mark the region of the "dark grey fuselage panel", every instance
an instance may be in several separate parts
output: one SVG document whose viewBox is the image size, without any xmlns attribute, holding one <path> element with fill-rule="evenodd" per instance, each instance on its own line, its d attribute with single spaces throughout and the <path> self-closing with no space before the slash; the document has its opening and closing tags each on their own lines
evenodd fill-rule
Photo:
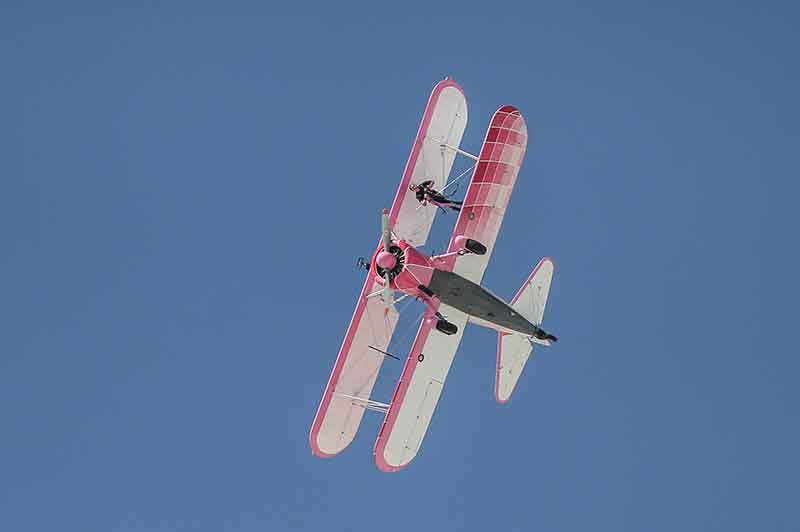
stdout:
<svg viewBox="0 0 800 532">
<path fill-rule="evenodd" d="M 532 337 L 538 328 L 515 311 L 510 305 L 495 296 L 481 286 L 454 273 L 436 269 L 433 273 L 430 283 L 428 287 L 442 302 L 467 314 Z"/>
</svg>

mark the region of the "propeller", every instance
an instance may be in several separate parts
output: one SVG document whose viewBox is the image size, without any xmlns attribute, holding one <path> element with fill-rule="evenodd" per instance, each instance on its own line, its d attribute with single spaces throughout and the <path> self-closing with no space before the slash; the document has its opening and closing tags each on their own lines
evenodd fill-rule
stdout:
<svg viewBox="0 0 800 532">
<path fill-rule="evenodd" d="M 390 236 L 391 230 L 389 226 L 389 214 L 388 209 L 384 208 L 382 214 L 381 224 L 383 247 L 385 252 L 389 252 L 391 244 L 391 240 Z"/>
<path fill-rule="evenodd" d="M 382 234 L 383 250 L 378 257 L 378 264 L 384 268 L 384 280 L 382 298 L 387 307 L 394 306 L 394 291 L 391 287 L 390 278 L 390 271 L 396 263 L 396 259 L 390 250 L 391 244 L 391 230 L 389 226 L 389 212 L 385 207 L 382 213 L 381 226 Z"/>
<path fill-rule="evenodd" d="M 383 287 L 383 291 L 382 298 L 387 307 L 394 307 L 394 291 L 390 285 L 390 277 L 387 271 L 384 276 L 385 281 Z"/>
</svg>

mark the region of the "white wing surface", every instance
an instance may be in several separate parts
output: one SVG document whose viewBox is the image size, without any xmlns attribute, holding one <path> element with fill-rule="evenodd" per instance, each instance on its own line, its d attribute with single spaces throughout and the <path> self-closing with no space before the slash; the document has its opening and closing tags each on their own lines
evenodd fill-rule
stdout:
<svg viewBox="0 0 800 532">
<path fill-rule="evenodd" d="M 365 411 L 352 398 L 368 399 L 385 357 L 381 352 L 387 349 L 398 319 L 398 314 L 393 307 L 386 307 L 380 298 L 374 297 L 367 300 L 367 295 L 381 287 L 368 275 L 360 296 L 352 319 L 325 390 L 310 432 L 310 444 L 314 454 L 321 457 L 330 457 L 340 452 L 353 440 Z"/>
<path fill-rule="evenodd" d="M 436 318 L 425 318 L 422 322 L 394 394 L 375 446 L 375 461 L 379 469 L 386 472 L 397 471 L 405 466 L 416 456 L 429 425 L 467 322 L 467 315 L 447 305 L 440 305 L 438 310 L 459 328 L 456 334 L 448 336 L 435 329 Z"/>
<path fill-rule="evenodd" d="M 409 189 L 410 185 L 430 180 L 434 181 L 433 187 L 437 190 L 443 190 L 451 171 L 456 153 L 451 149 L 442 148 L 443 143 L 453 147 L 459 147 L 467 122 L 467 104 L 462 88 L 454 81 L 446 78 L 435 86 L 429 99 L 390 213 L 390 225 L 398 238 L 403 239 L 416 247 L 424 245 L 427 239 L 437 210 L 435 206 L 420 207 L 414 192 Z"/>
</svg>

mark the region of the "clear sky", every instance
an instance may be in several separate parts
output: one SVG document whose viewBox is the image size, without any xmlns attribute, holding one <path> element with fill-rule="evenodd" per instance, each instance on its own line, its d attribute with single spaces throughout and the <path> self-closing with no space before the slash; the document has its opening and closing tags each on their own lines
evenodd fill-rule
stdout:
<svg viewBox="0 0 800 532">
<path fill-rule="evenodd" d="M 5 2 L 0 10 L 0 531 L 369 531 L 450 530 L 617 531 L 798 530 L 799 364 L 796 344 L 800 127 L 798 10 L 789 2 L 737 7 L 728 2 L 610 3 L 380 3 L 276 6 L 268 2 L 139 2 L 136 8 L 112 8 L 109 2 Z M 408 469 L 388 476 L 374 468 L 372 450 L 381 417 L 370 413 L 351 447 L 333 460 L 319 460 L 309 452 L 308 431 L 364 278 L 353 263 L 377 244 L 380 211 L 393 197 L 430 89 L 449 73 L 464 87 L 471 111 L 463 148 L 477 152 L 491 114 L 502 104 L 516 104 L 527 118 L 531 141 L 484 284 L 509 299 L 541 256 L 553 255 L 557 266 L 544 325 L 562 340 L 530 361 L 510 404 L 493 401 L 496 334 L 468 327 L 422 451 Z M 388 401 L 403 364 L 387 361 L 373 398 Z M 439 221 L 432 245 L 444 248 L 453 217 Z M 407 336 L 392 343 L 399 354 L 408 348 Z"/>
</svg>

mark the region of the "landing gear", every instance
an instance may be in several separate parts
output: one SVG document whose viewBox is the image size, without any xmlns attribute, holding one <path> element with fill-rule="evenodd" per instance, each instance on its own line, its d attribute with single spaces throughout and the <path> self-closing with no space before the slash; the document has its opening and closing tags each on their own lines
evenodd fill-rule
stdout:
<svg viewBox="0 0 800 532">
<path fill-rule="evenodd" d="M 436 329 L 444 334 L 448 335 L 452 335 L 458 333 L 458 327 L 455 325 L 447 321 L 440 316 L 436 324 Z"/>
<path fill-rule="evenodd" d="M 464 246 L 465 249 L 470 252 L 477 255 L 484 255 L 487 251 L 486 246 L 479 242 L 475 240 L 471 239 L 466 239 Z"/>
<path fill-rule="evenodd" d="M 452 335 L 458 333 L 458 326 L 446 320 L 444 316 L 436 310 L 436 308 L 431 300 L 434 296 L 434 292 L 424 285 L 420 284 L 418 288 L 424 295 L 419 298 L 428 306 L 429 312 L 433 313 L 433 314 L 437 320 L 435 327 L 438 331 L 446 335 Z"/>
</svg>

